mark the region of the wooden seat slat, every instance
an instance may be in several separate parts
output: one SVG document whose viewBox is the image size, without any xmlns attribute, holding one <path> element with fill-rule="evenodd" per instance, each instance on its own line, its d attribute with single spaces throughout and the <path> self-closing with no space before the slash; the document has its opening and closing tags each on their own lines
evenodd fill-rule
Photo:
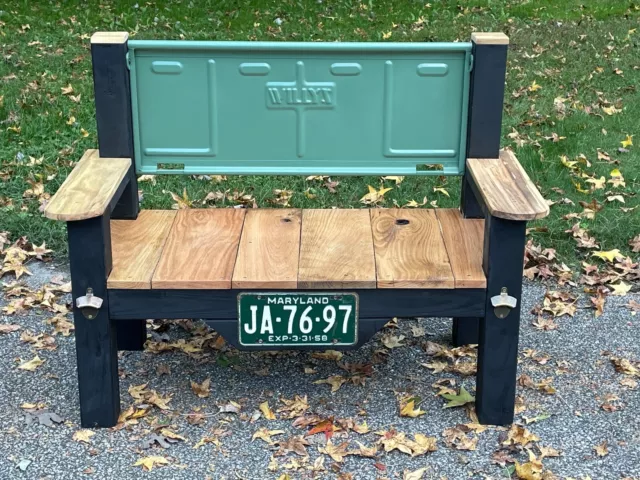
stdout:
<svg viewBox="0 0 640 480">
<path fill-rule="evenodd" d="M 298 265 L 300 242 L 301 218 L 301 210 L 295 209 L 252 209 L 247 211 L 245 219 L 232 281 L 232 287 L 252 289 L 262 288 L 293 289 L 297 288 Z"/>
<path fill-rule="evenodd" d="M 360 209 L 349 210 L 345 209 L 319 210 L 303 210 L 298 281 L 298 288 L 321 289 L 376 288 L 376 279 L 374 253 L 369 211 Z"/>
<path fill-rule="evenodd" d="M 108 280 L 108 289 L 182 289 L 186 288 L 217 289 L 279 289 L 432 288 L 487 288 L 482 266 L 484 220 L 464 219 L 457 209 L 426 210 L 390 209 L 361 210 L 235 209 L 212 209 L 208 210 L 142 211 L 137 220 L 113 220 L 112 228 L 113 269 Z"/>
<path fill-rule="evenodd" d="M 245 215 L 245 209 L 195 209 L 178 211 L 173 227 L 170 232 L 159 262 L 152 279 L 152 289 L 230 289 L 233 270 L 235 264 L 239 241 Z"/>
<path fill-rule="evenodd" d="M 150 210 L 141 211 L 136 220 L 111 220 L 112 261 L 113 267 L 107 283 L 109 289 L 150 289 L 152 275 L 157 265 L 168 235 L 176 215 L 176 211 Z"/>
<path fill-rule="evenodd" d="M 464 219 L 458 209 L 438 209 L 436 214 L 440 223 L 444 241 L 455 280 L 455 288 L 486 288 L 486 277 L 482 268 L 484 219 Z"/>
<path fill-rule="evenodd" d="M 437 217 L 434 210 L 382 209 L 371 210 L 371 220 L 374 243 L 378 288 L 439 288 L 450 289 L 455 287 L 454 278 Z"/>
</svg>

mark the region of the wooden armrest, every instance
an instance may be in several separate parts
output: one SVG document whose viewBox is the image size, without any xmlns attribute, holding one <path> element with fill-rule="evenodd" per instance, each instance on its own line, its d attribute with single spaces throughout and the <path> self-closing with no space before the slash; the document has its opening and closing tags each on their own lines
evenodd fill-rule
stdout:
<svg viewBox="0 0 640 480">
<path fill-rule="evenodd" d="M 512 152 L 504 150 L 500 152 L 500 158 L 494 159 L 479 159 L 471 158 L 467 159 L 467 168 L 488 210 L 492 216 L 505 219 L 526 221 L 546 217 L 549 213 L 549 207 Z"/>
<path fill-rule="evenodd" d="M 90 149 L 83 156 L 45 208 L 45 216 L 53 220 L 72 221 L 82 220 L 101 216 L 106 210 L 116 194 L 121 187 L 131 165 L 131 158 L 100 158 L 98 150 Z"/>
</svg>

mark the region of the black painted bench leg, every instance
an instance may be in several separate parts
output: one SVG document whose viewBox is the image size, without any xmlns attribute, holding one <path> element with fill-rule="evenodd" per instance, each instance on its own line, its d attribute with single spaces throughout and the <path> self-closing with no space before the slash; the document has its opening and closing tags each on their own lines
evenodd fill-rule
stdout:
<svg viewBox="0 0 640 480">
<path fill-rule="evenodd" d="M 67 223 L 72 284 L 73 308 L 75 331 L 81 417 L 81 427 L 110 427 L 116 425 L 120 410 L 120 402 L 115 321 L 110 321 L 109 314 L 106 281 L 111 268 L 111 252 L 109 218 L 109 211 L 101 217 Z M 86 295 L 88 288 L 93 289 L 93 295 L 103 299 L 103 304 L 93 319 L 87 319 L 76 305 L 76 298 Z"/>
<path fill-rule="evenodd" d="M 522 270 L 525 240 L 525 222 L 500 219 L 492 216 L 485 219 L 485 232 L 483 266 L 487 279 L 487 295 L 485 316 L 480 322 L 476 401 L 476 411 L 481 424 L 506 425 L 513 423 L 515 399 L 519 328 L 522 285 Z M 491 301 L 491 297 L 501 294 L 501 288 L 506 288 L 509 295 L 517 299 L 517 305 L 506 317 L 501 319 L 496 316 Z"/>
<path fill-rule="evenodd" d="M 146 340 L 146 320 L 120 320 L 115 321 L 117 328 L 117 349 L 120 351 L 140 351 L 144 350 L 144 344 Z"/>
<path fill-rule="evenodd" d="M 478 344 L 479 340 L 479 328 L 480 318 L 472 317 L 463 317 L 459 318 L 453 318 L 452 331 L 452 342 L 455 347 L 458 347 L 471 344 Z"/>
</svg>

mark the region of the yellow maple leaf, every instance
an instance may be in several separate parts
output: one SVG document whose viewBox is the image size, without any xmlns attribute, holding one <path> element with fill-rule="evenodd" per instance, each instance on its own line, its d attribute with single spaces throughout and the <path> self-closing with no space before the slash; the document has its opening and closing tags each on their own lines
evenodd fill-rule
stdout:
<svg viewBox="0 0 640 480">
<path fill-rule="evenodd" d="M 538 84 L 537 84 L 535 80 L 534 80 L 531 86 L 528 87 L 528 90 L 532 92 L 534 92 L 541 89 L 543 88 Z"/>
<path fill-rule="evenodd" d="M 627 294 L 631 289 L 631 285 L 627 284 L 622 281 L 620 281 L 620 283 L 613 285 L 608 285 L 612 290 L 612 295 L 623 296 Z"/>
<path fill-rule="evenodd" d="M 392 188 L 381 188 L 380 190 L 376 190 L 373 186 L 368 185 L 369 192 L 360 199 L 360 202 L 364 204 L 374 205 L 383 200 L 384 196 L 388 191 L 392 190 Z"/>
<path fill-rule="evenodd" d="M 568 168 L 573 170 L 578 162 L 576 161 L 569 161 L 567 156 L 563 155 L 560 157 L 561 161 L 562 165 L 563 165 Z"/>
<path fill-rule="evenodd" d="M 385 180 L 394 181 L 396 185 L 401 184 L 405 177 L 403 176 L 383 176 L 382 179 Z"/>
<path fill-rule="evenodd" d="M 70 116 L 67 122 L 66 121 L 67 125 L 72 125 L 76 122 L 76 118 L 74 116 Z"/>
<path fill-rule="evenodd" d="M 616 168 L 617 169 L 613 169 L 610 173 L 611 179 L 608 180 L 607 183 L 612 184 L 614 188 L 615 187 L 625 187 L 626 185 L 624 178 L 621 173 L 620 170 Z"/>
<path fill-rule="evenodd" d="M 85 429 L 75 431 L 72 437 L 74 441 L 81 442 L 83 442 L 89 444 L 91 443 L 90 438 L 95 435 L 95 432 L 91 430 Z"/>
<path fill-rule="evenodd" d="M 165 465 L 169 464 L 169 461 L 165 457 L 159 456 L 150 456 L 139 459 L 133 466 L 142 466 L 144 470 L 151 471 L 154 466 Z"/>
<path fill-rule="evenodd" d="M 620 254 L 620 250 L 618 249 L 611 249 L 613 250 L 605 251 L 601 251 L 592 253 L 592 256 L 594 256 L 605 260 L 609 262 L 613 262 L 616 257 L 621 255 Z"/>
<path fill-rule="evenodd" d="M 40 366 L 44 363 L 44 360 L 40 359 L 38 355 L 37 355 L 32 359 L 19 365 L 18 368 L 24 370 L 30 371 L 34 371 Z"/>
<path fill-rule="evenodd" d="M 276 419 L 275 415 L 269 406 L 268 401 L 265 401 L 259 405 L 259 408 L 262 413 L 267 420 L 274 420 Z"/>
<path fill-rule="evenodd" d="M 604 189 L 605 183 L 605 178 L 606 177 L 602 176 L 598 179 L 594 178 L 589 178 L 585 180 L 586 183 L 590 183 L 593 185 L 593 189 L 595 190 L 600 189 Z"/>
<path fill-rule="evenodd" d="M 70 84 L 69 83 L 67 87 L 61 87 L 62 93 L 64 95 L 68 95 L 74 92 L 72 85 Z"/>
<path fill-rule="evenodd" d="M 573 184 L 574 185 L 577 191 L 581 193 L 590 193 L 589 190 L 586 190 L 581 187 L 581 183 L 577 182 Z"/>
<path fill-rule="evenodd" d="M 632 142 L 633 135 L 627 135 L 626 139 L 620 142 L 623 148 L 628 148 L 628 147 L 633 145 L 633 140 Z"/>
<path fill-rule="evenodd" d="M 400 409 L 400 416 L 415 418 L 427 413 L 419 408 L 415 408 L 415 399 L 411 398 L 411 399 L 405 402 L 401 402 Z"/>
<path fill-rule="evenodd" d="M 252 442 L 256 439 L 260 439 L 271 445 L 275 444 L 271 437 L 277 435 L 283 434 L 286 432 L 283 430 L 269 430 L 265 428 L 261 428 L 252 435 Z"/>
<path fill-rule="evenodd" d="M 390 30 L 389 32 L 383 33 L 382 38 L 385 39 L 385 40 L 390 38 L 392 34 L 392 33 Z"/>
<path fill-rule="evenodd" d="M 448 197 L 450 196 L 446 189 L 443 187 L 434 187 L 434 192 L 437 193 L 441 193 L 447 196 Z"/>
<path fill-rule="evenodd" d="M 89 136 L 89 132 L 87 131 L 83 128 L 80 129 L 80 130 L 83 137 L 85 137 L 85 138 Z"/>
</svg>

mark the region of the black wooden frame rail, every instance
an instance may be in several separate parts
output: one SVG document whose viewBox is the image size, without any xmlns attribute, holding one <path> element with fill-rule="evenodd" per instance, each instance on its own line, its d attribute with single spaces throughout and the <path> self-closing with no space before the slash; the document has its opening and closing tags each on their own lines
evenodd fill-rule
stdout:
<svg viewBox="0 0 640 480">
<path fill-rule="evenodd" d="M 237 318 L 237 295 L 248 290 L 190 290 L 185 289 L 165 290 L 141 290 L 116 289 L 108 291 L 110 318 L 116 320 L 131 320 L 155 318 L 173 319 L 190 318 L 202 318 L 214 321 Z M 337 290 L 288 290 L 268 289 L 269 292 L 324 292 L 357 293 L 360 300 L 359 318 L 426 317 L 453 316 L 451 315 L 482 317 L 485 312 L 486 289 L 445 290 L 441 289 L 347 289 Z"/>
</svg>

